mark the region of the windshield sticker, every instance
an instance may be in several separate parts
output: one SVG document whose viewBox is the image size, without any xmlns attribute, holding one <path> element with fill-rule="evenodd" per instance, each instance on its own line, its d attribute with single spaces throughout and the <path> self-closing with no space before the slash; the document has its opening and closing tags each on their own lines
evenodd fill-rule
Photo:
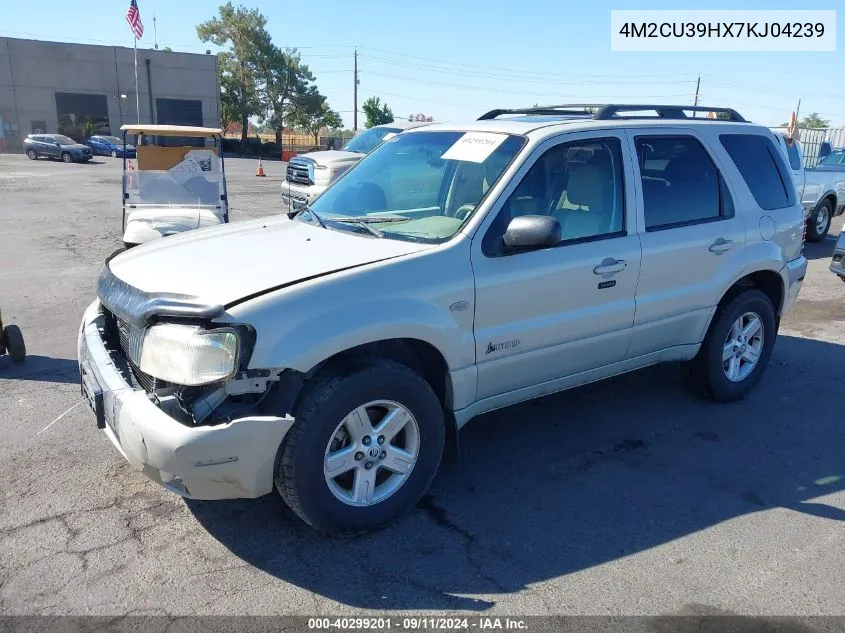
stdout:
<svg viewBox="0 0 845 633">
<path fill-rule="evenodd" d="M 187 153 L 186 158 L 190 158 L 196 161 L 202 172 L 217 174 L 219 171 L 219 161 L 217 155 L 210 150 L 204 149 L 202 150 L 192 150 Z"/>
<path fill-rule="evenodd" d="M 188 156 L 184 160 L 170 168 L 169 172 L 176 182 L 180 184 L 184 184 L 189 180 L 197 176 L 203 176 L 203 171 L 199 164 L 192 157 Z"/>
<path fill-rule="evenodd" d="M 452 145 L 447 151 L 442 154 L 441 158 L 448 160 L 455 160 L 479 163 L 484 162 L 504 141 L 508 136 L 503 134 L 476 132 L 470 132 L 465 134 Z"/>
</svg>

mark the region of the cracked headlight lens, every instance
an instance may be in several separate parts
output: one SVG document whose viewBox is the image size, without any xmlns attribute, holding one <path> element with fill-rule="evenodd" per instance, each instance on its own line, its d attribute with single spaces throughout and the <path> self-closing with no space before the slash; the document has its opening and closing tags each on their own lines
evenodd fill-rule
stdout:
<svg viewBox="0 0 845 633">
<path fill-rule="evenodd" d="M 145 333 L 142 345 L 140 364 L 141 371 L 162 380 L 180 385 L 193 386 L 216 382 L 231 377 L 238 367 L 240 341 L 237 332 L 230 329 L 204 330 L 199 327 L 174 324 L 160 324 L 150 327 Z"/>
</svg>

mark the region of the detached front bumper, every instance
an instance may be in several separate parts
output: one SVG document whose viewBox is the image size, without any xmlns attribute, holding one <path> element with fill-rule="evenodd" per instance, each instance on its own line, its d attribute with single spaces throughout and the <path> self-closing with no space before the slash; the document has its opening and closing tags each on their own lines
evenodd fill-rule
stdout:
<svg viewBox="0 0 845 633">
<path fill-rule="evenodd" d="M 831 272 L 837 274 L 845 282 L 845 229 L 840 235 L 834 250 L 830 267 Z"/>
<path fill-rule="evenodd" d="M 808 265 L 807 259 L 803 256 L 801 256 L 788 262 L 781 272 L 781 275 L 785 283 L 786 293 L 780 315 L 781 316 L 785 315 L 794 304 L 799 294 L 805 278 Z"/>
<path fill-rule="evenodd" d="M 104 317 L 96 300 L 85 312 L 78 336 L 78 359 L 83 392 L 96 414 L 98 425 L 127 461 L 154 481 L 182 496 L 199 499 L 255 498 L 271 492 L 276 454 L 284 437 L 294 421 L 291 417 L 256 416 L 240 418 L 227 423 L 211 426 L 188 426 L 177 421 L 160 408 L 145 391 L 132 387 L 121 373 L 103 339 Z"/>
<path fill-rule="evenodd" d="M 283 181 L 281 187 L 281 198 L 283 206 L 290 210 L 294 210 L 303 206 L 310 204 L 312 200 L 322 193 L 327 187 L 319 185 L 314 185 L 308 186 L 295 184 L 288 181 Z"/>
</svg>

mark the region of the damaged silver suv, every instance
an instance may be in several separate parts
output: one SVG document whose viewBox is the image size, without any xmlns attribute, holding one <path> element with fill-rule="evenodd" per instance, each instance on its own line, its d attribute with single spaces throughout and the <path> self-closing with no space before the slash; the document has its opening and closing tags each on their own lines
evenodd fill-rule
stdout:
<svg viewBox="0 0 845 633">
<path fill-rule="evenodd" d="M 276 489 L 293 510 L 312 526 L 329 534 L 356 534 L 381 526 L 413 506 L 432 482 L 447 441 L 472 418 L 484 412 L 662 362 L 681 361 L 685 376 L 708 397 L 723 403 L 741 398 L 763 377 L 782 316 L 795 302 L 808 265 L 802 254 L 803 212 L 784 158 L 769 129 L 748 123 L 732 109 L 612 105 L 596 107 L 569 106 L 493 111 L 466 125 L 436 124 L 393 137 L 348 171 L 311 205 L 284 216 L 192 231 L 117 254 L 102 267 L 95 300 L 84 314 L 78 341 L 82 388 L 105 435 L 132 465 L 177 494 L 203 499 L 258 497 Z M 700 111 L 722 112 L 723 120 L 705 118 Z"/>
</svg>

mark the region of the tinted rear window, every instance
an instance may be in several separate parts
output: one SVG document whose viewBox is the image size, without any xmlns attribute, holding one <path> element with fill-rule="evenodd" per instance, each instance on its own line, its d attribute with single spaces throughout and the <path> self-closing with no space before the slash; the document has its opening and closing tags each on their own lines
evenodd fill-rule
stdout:
<svg viewBox="0 0 845 633">
<path fill-rule="evenodd" d="M 782 154 L 769 139 L 762 135 L 748 134 L 722 134 L 719 139 L 743 177 L 758 205 L 762 208 L 768 210 L 783 208 L 795 204 L 795 191 L 791 175 L 783 159 Z"/>
</svg>

